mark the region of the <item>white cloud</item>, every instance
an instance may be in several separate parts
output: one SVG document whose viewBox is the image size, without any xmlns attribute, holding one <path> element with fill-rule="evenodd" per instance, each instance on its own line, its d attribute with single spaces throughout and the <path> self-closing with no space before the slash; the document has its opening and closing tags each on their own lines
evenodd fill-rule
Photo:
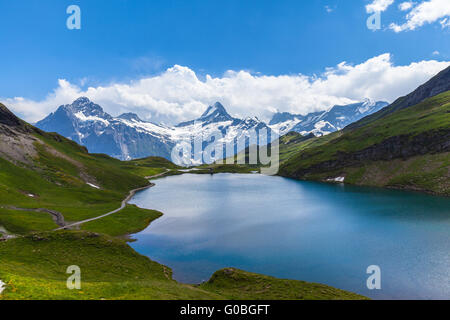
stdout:
<svg viewBox="0 0 450 320">
<path fill-rule="evenodd" d="M 328 5 L 326 5 L 325 8 L 325 10 L 329 13 L 333 12 L 335 10 L 333 8 Z"/>
<path fill-rule="evenodd" d="M 422 61 L 402 66 L 394 66 L 391 54 L 382 54 L 357 65 L 353 65 L 343 62 L 332 68 L 327 68 L 325 72 L 319 76 L 307 76 L 302 74 L 273 76 L 254 74 L 244 71 L 228 71 L 221 77 L 206 76 L 204 80 L 199 79 L 193 70 L 177 65 L 156 76 L 149 77 L 126 83 L 115 83 L 105 86 L 92 87 L 83 90 L 65 80 L 59 80 L 59 86 L 42 101 L 35 101 L 21 97 L 2 99 L 5 104 L 28 121 L 40 120 L 60 105 L 70 103 L 80 96 L 87 96 L 114 116 L 124 112 L 137 112 L 141 117 L 157 122 L 162 121 L 174 123 L 198 117 L 208 106 L 216 101 L 221 101 L 230 113 L 237 116 L 256 116 L 266 120 L 277 110 L 303 114 L 326 109 L 336 104 L 346 104 L 366 98 L 391 101 L 408 93 L 446 67 L 450 65 L 450 62 Z"/>
<path fill-rule="evenodd" d="M 399 9 L 402 11 L 407 11 L 411 9 L 415 3 L 410 1 L 406 2 L 403 2 L 399 4 Z"/>
<path fill-rule="evenodd" d="M 373 0 L 373 2 L 367 5 L 366 6 L 366 12 L 368 13 L 381 12 L 386 11 L 388 7 L 392 5 L 394 2 L 394 0 Z"/>
<path fill-rule="evenodd" d="M 412 9 L 406 16 L 406 22 L 400 25 L 395 23 L 390 24 L 390 28 L 396 32 L 400 32 L 408 30 L 414 30 L 428 23 L 433 23 L 439 20 L 443 28 L 450 26 L 450 23 L 447 23 L 447 19 L 450 15 L 450 0 L 429 0 L 421 3 Z"/>
<path fill-rule="evenodd" d="M 431 54 L 436 55 L 440 55 L 440 52 L 439 51 L 435 51 Z"/>
</svg>

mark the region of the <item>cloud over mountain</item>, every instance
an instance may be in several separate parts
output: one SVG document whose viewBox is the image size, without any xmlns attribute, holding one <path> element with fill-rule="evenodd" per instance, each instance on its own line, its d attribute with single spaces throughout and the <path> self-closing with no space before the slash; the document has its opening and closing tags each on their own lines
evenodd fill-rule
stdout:
<svg viewBox="0 0 450 320">
<path fill-rule="evenodd" d="M 127 112 L 137 113 L 141 118 L 155 122 L 161 121 L 171 124 L 196 118 L 214 101 L 221 101 L 228 106 L 228 111 L 234 116 L 242 117 L 255 115 L 264 120 L 268 120 L 275 111 L 283 111 L 300 114 L 326 110 L 334 105 L 348 104 L 366 98 L 377 100 L 390 101 L 413 90 L 441 70 L 448 66 L 450 62 L 441 62 L 433 60 L 417 62 L 402 66 L 394 65 L 392 56 L 387 53 L 369 59 L 357 65 L 343 62 L 334 67 L 326 69 L 322 74 L 309 76 L 301 74 L 281 75 L 264 75 L 251 73 L 247 71 L 227 71 L 222 77 L 214 77 L 207 75 L 203 78 L 187 67 L 176 65 L 160 74 L 124 83 L 114 83 L 104 86 L 81 88 L 63 79 L 58 81 L 58 87 L 43 100 L 36 101 L 23 97 L 3 98 L 2 100 L 15 112 L 29 121 L 36 121 L 55 110 L 57 106 L 69 103 L 80 96 L 85 96 L 101 104 L 108 113 L 115 115 Z"/>
</svg>

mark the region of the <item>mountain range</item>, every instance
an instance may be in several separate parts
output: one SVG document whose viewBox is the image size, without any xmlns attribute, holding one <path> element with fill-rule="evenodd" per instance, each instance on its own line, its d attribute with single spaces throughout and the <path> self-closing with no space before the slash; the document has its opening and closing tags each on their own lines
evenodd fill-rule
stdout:
<svg viewBox="0 0 450 320">
<path fill-rule="evenodd" d="M 287 113 L 276 113 L 268 124 L 255 117 L 249 117 L 242 119 L 232 117 L 219 101 L 208 108 L 199 118 L 172 126 L 157 124 L 140 119 L 138 115 L 131 113 L 127 113 L 114 117 L 104 111 L 102 107 L 85 97 L 80 97 L 71 104 L 63 105 L 42 120 L 36 123 L 36 127 L 48 132 L 56 132 L 88 148 L 91 153 L 103 153 L 122 160 L 127 160 L 152 156 L 159 156 L 171 160 L 171 152 L 175 145 L 192 137 L 201 136 L 207 136 L 215 132 L 221 132 L 224 142 L 233 144 L 233 151 L 240 152 L 237 141 L 251 130 L 258 132 L 262 129 L 266 129 L 278 135 L 283 135 L 291 131 L 299 132 L 303 135 L 313 134 L 317 136 L 322 136 L 341 129 L 347 125 L 379 110 L 386 106 L 387 102 L 373 102 L 369 100 L 354 104 L 343 106 L 334 106 L 330 110 L 302 115 Z"/>
<path fill-rule="evenodd" d="M 317 136 L 326 135 L 342 129 L 348 125 L 382 109 L 389 104 L 381 101 L 375 102 L 367 99 L 362 102 L 348 105 L 339 105 L 333 106 L 330 110 L 311 113 L 304 115 L 293 114 L 285 112 L 275 114 L 269 124 L 270 127 L 278 132 L 280 136 L 292 131 L 307 135 L 311 133 Z"/>
</svg>

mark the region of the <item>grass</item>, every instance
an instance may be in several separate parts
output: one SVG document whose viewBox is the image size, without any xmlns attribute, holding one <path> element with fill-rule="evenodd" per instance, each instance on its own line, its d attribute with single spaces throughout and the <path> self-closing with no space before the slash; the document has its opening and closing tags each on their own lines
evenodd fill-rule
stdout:
<svg viewBox="0 0 450 320">
<path fill-rule="evenodd" d="M 182 284 L 172 280 L 170 269 L 138 254 L 122 240 L 104 235 L 81 231 L 63 231 L 57 232 L 32 234 L 5 242 L 0 242 L 0 259 L 2 263 L 0 270 L 0 277 L 7 285 L 0 299 L 186 299 L 190 300 L 217 299 L 364 299 L 360 296 L 326 286 L 291 280 L 281 280 L 270 277 L 238 271 L 231 273 L 220 271 L 215 274 L 209 282 L 198 286 Z M 69 276 L 66 272 L 67 266 L 78 265 L 81 271 L 81 290 L 67 290 L 66 281 Z"/>
<path fill-rule="evenodd" d="M 259 167 L 255 166 L 246 165 L 232 164 L 212 164 L 210 165 L 204 165 L 197 167 L 198 170 L 191 171 L 190 173 L 197 174 L 204 174 L 229 173 L 248 173 L 259 172 Z"/>
<path fill-rule="evenodd" d="M 396 173 L 388 161 L 364 162 L 357 166 L 336 168 L 319 172 L 308 169 L 317 165 L 337 158 L 339 153 L 351 154 L 382 142 L 390 137 L 405 135 L 412 137 L 422 133 L 431 132 L 443 132 L 450 129 L 450 91 L 449 91 L 423 101 L 415 106 L 392 113 L 381 119 L 376 120 L 356 129 L 339 131 L 324 137 L 312 139 L 291 146 L 280 144 L 280 153 L 284 156 L 280 170 L 281 175 L 300 178 L 321 180 L 334 175 L 348 175 L 347 183 L 372 185 L 369 173 L 378 177 L 373 181 L 378 186 L 392 186 L 420 190 L 442 194 L 449 194 L 449 178 L 442 182 L 442 177 L 448 177 L 448 153 L 443 153 L 439 156 L 427 155 L 414 157 L 414 163 L 406 162 L 396 159 L 394 161 L 400 170 Z"/>
<path fill-rule="evenodd" d="M 259 300 L 332 300 L 336 299 L 345 300 L 353 300 L 368 299 L 363 296 L 348 292 L 324 285 L 293 280 L 285 280 L 258 274 L 251 273 L 233 268 L 221 269 L 214 274 L 209 281 L 199 286 L 200 288 L 226 297 L 230 299 Z"/>
<path fill-rule="evenodd" d="M 127 205 L 124 209 L 115 214 L 83 224 L 81 227 L 83 230 L 106 234 L 112 236 L 121 236 L 136 233 L 143 230 L 154 220 L 162 216 L 163 213 L 153 210 L 142 209 L 134 205 Z"/>
<path fill-rule="evenodd" d="M 181 168 L 163 157 L 149 157 L 147 158 L 132 160 L 122 164 L 119 168 L 126 170 L 126 171 L 142 177 L 146 177 L 156 175 L 162 173 L 167 169 L 175 170 Z"/>
<path fill-rule="evenodd" d="M 43 208 L 55 210 L 61 212 L 69 223 L 97 216 L 117 208 L 128 193 L 132 189 L 148 185 L 148 181 L 142 177 L 164 172 L 166 167 L 177 168 L 175 165 L 164 159 L 154 157 L 128 162 L 123 162 L 105 155 L 95 154 L 90 154 L 82 147 L 69 140 L 54 134 L 45 133 L 34 135 L 43 143 L 34 143 L 38 154 L 33 161 L 33 166 L 21 165 L 16 165 L 0 157 L 0 206 L 12 205 L 21 208 Z M 93 183 L 101 187 L 101 191 L 86 184 L 83 177 L 91 177 Z M 0 209 L 0 221 L 6 213 L 3 209 Z M 35 231 L 47 229 L 36 227 Z"/>
<path fill-rule="evenodd" d="M 169 269 L 140 255 L 130 248 L 124 241 L 106 236 L 92 233 L 82 232 L 65 232 L 41 233 L 15 239 L 0 243 L 0 259 L 2 263 L 0 271 L 0 278 L 8 285 L 0 298 L 5 299 L 145 299 L 207 299 L 219 298 L 214 294 L 209 294 L 200 289 L 180 284 L 171 279 L 171 273 Z M 76 265 L 81 268 L 82 290 L 67 290 L 66 282 L 69 275 L 65 272 L 70 265 Z"/>
<path fill-rule="evenodd" d="M 52 219 L 50 215 L 45 213 L 24 211 L 14 210 L 0 209 L 0 226 L 2 226 L 9 232 L 15 234 L 26 234 L 30 232 L 39 230 L 43 231 L 52 230 L 58 227 L 56 223 Z"/>
</svg>

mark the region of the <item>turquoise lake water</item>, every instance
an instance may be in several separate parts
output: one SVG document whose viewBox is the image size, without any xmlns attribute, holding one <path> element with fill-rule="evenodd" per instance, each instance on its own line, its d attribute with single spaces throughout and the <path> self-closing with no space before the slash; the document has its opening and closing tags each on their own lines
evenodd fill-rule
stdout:
<svg viewBox="0 0 450 320">
<path fill-rule="evenodd" d="M 131 202 L 140 206 L 161 211 L 165 215 L 154 222 L 145 230 L 133 236 L 137 241 L 130 244 L 136 251 L 172 268 L 176 280 L 187 283 L 199 283 L 208 279 L 214 271 L 226 267 L 232 267 L 282 278 L 295 279 L 321 283 L 362 294 L 375 299 L 450 299 L 450 199 L 409 192 L 299 181 L 278 177 L 256 175 L 227 174 L 209 175 L 184 174 L 155 180 L 156 186 L 138 193 Z M 365 283 L 370 275 L 365 272 L 369 265 L 378 265 L 381 269 L 381 290 L 369 290 Z"/>
</svg>

